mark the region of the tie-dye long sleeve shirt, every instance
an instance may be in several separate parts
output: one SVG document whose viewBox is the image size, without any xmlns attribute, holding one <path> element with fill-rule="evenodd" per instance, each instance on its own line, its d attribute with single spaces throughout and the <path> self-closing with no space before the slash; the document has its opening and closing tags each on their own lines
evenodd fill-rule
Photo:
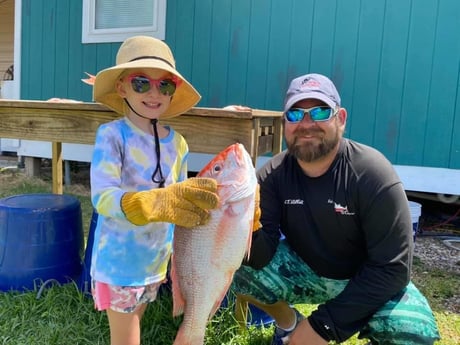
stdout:
<svg viewBox="0 0 460 345">
<path fill-rule="evenodd" d="M 162 222 L 153 222 L 143 226 L 136 226 L 127 220 L 121 208 L 121 199 L 124 193 L 131 191 L 141 191 L 158 188 L 158 184 L 151 181 L 157 162 L 154 136 L 142 131 L 126 118 L 101 125 L 97 131 L 91 167 L 91 194 L 93 206 L 99 215 L 94 235 L 91 268 L 92 279 L 109 284 L 123 286 L 141 286 L 160 281 L 165 278 L 169 259 L 171 254 L 174 225 Z M 187 176 L 187 165 L 188 147 L 183 137 L 169 127 L 169 136 L 160 139 L 161 159 L 161 166 L 167 185 L 185 180 Z"/>
</svg>

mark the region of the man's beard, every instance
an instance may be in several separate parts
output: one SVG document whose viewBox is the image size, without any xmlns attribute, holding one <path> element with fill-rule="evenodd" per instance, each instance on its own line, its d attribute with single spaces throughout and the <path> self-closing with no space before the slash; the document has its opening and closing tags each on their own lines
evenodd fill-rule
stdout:
<svg viewBox="0 0 460 345">
<path fill-rule="evenodd" d="M 295 132 L 292 140 L 290 141 L 286 140 L 287 147 L 290 154 L 291 154 L 299 160 L 307 163 L 316 161 L 328 155 L 332 151 L 336 148 L 341 137 L 341 134 L 337 127 L 333 137 L 330 138 L 323 136 L 319 139 L 321 139 L 320 143 L 306 142 L 302 141 L 299 144 L 297 139 L 303 135 L 320 135 L 325 133 L 321 130 L 300 130 Z"/>
</svg>

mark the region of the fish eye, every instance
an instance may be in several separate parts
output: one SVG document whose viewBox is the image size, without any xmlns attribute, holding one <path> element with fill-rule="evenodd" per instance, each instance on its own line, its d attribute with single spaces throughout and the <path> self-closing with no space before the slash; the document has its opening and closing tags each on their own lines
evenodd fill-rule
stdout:
<svg viewBox="0 0 460 345">
<path fill-rule="evenodd" d="M 213 169 L 214 172 L 220 172 L 222 169 L 221 165 L 215 165 Z"/>
</svg>

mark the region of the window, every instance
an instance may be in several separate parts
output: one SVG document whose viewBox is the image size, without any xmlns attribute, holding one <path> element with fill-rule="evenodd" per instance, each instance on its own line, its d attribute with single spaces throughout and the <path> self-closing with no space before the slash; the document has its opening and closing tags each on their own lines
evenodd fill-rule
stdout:
<svg viewBox="0 0 460 345">
<path fill-rule="evenodd" d="M 82 43 L 122 42 L 127 38 L 136 35 L 149 35 L 164 40 L 165 36 L 166 0 L 83 0 L 82 37 Z"/>
</svg>

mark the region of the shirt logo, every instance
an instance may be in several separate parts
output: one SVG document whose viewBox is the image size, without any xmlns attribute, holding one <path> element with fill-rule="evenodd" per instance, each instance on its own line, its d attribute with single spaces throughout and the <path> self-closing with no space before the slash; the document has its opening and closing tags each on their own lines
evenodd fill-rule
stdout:
<svg viewBox="0 0 460 345">
<path fill-rule="evenodd" d="M 328 202 L 330 204 L 334 204 L 334 211 L 342 215 L 345 215 L 352 216 L 356 214 L 353 212 L 349 212 L 348 210 L 348 206 L 343 206 L 339 203 L 334 202 L 334 201 L 329 199 Z"/>
</svg>

